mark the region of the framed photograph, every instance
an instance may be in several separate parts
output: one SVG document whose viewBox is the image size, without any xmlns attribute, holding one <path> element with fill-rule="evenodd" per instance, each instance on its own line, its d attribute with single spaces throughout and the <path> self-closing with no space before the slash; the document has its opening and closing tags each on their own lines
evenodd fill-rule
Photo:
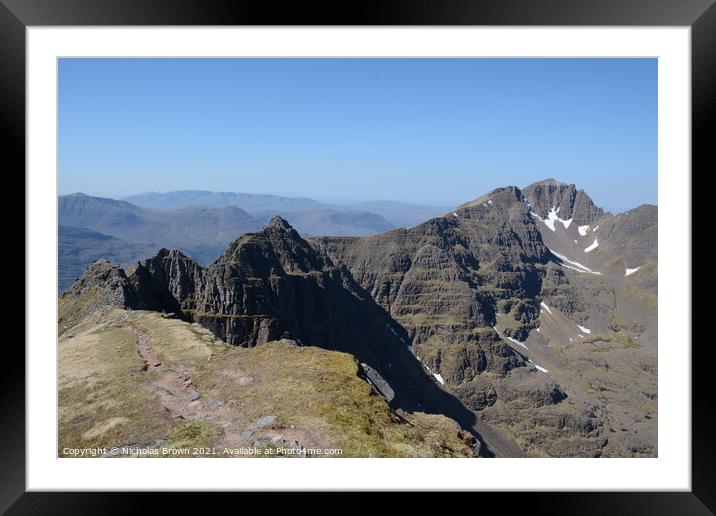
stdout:
<svg viewBox="0 0 716 516">
<path fill-rule="evenodd" d="M 714 109 L 716 9 L 710 1 L 665 2 L 657 8 L 642 0 L 606 6 L 596 2 L 505 2 L 362 6 L 349 18 L 330 11 L 270 11 L 251 5 L 114 2 L 103 3 L 0 0 L 3 117 L 9 154 L 25 179 L 25 350 L 13 345 L 6 372 L 0 506 L 10 514 L 100 512 L 110 504 L 124 514 L 141 503 L 123 491 L 406 491 L 531 492 L 519 501 L 537 512 L 712 514 L 715 509 L 709 348 L 692 344 L 692 169 L 707 166 Z"/>
</svg>

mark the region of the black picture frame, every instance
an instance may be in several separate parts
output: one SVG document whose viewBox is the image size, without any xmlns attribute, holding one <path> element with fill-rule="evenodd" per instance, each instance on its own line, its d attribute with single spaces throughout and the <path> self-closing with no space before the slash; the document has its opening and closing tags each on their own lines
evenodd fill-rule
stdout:
<svg viewBox="0 0 716 516">
<path fill-rule="evenodd" d="M 28 26 L 137 25 L 464 25 L 637 26 L 690 26 L 692 42 L 692 178 L 715 169 L 712 151 L 716 102 L 716 7 L 713 0 L 498 0 L 406 1 L 317 4 L 298 2 L 279 7 L 267 2 L 195 0 L 0 0 L 0 117 L 6 178 L 25 168 L 25 31 Z M 692 492 L 549 493 L 509 493 L 509 508 L 524 504 L 532 512 L 558 514 L 715 514 L 716 510 L 716 477 L 714 433 L 716 426 L 714 390 L 711 380 L 712 345 L 692 346 Z M 101 493 L 25 493 L 25 356 L 16 339 L 14 347 L 6 343 L 0 393 L 0 510 L 12 514 L 128 514 L 147 504 L 145 494 Z M 184 512 L 206 505 L 182 494 L 163 495 L 163 504 L 180 506 Z M 356 502 L 342 503 L 344 513 L 371 510 L 365 495 L 353 494 Z M 20 268 L 20 253 L 26 265 L 24 250 L 13 254 L 11 270 Z M 25 236 L 16 222 L 14 242 L 24 242 Z M 480 493 L 481 503 L 500 495 Z M 25 266 L 25 276 L 33 273 Z"/>
</svg>

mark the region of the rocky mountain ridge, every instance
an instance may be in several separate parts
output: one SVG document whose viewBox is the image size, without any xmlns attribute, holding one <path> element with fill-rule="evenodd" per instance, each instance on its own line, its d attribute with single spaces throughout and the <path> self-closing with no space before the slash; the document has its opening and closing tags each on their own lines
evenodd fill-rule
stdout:
<svg viewBox="0 0 716 516">
<path fill-rule="evenodd" d="M 395 395 L 392 406 L 445 414 L 474 431 L 481 425 L 492 424 L 529 454 L 567 456 L 654 454 L 655 378 L 649 373 L 641 395 L 611 399 L 608 393 L 631 373 L 603 368 L 625 357 L 643 372 L 652 370 L 651 350 L 642 352 L 633 343 L 655 350 L 655 268 L 655 209 L 642 208 L 614 217 L 597 208 L 589 198 L 573 186 L 549 180 L 526 188 L 504 187 L 410 229 L 398 229 L 367 237 L 324 237 L 305 240 L 283 218 L 275 217 L 260 231 L 239 236 L 215 262 L 204 268 L 180 252 L 164 250 L 127 273 L 106 263 L 94 264 L 60 302 L 73 307 L 88 289 L 103 292 L 107 302 L 125 307 L 170 312 L 201 325 L 229 344 L 250 347 L 283 337 L 350 353 L 385 379 Z M 616 421 L 608 403 L 627 406 L 641 422 L 638 438 L 611 434 Z M 574 253 L 581 240 L 591 239 L 590 231 L 603 231 L 599 252 L 583 251 L 589 261 Z M 630 275 L 616 273 L 627 261 L 652 260 Z M 624 250 L 624 242 L 638 242 L 636 256 Z M 599 384 L 584 378 L 600 371 Z M 634 298 L 644 306 L 634 309 Z"/>
</svg>

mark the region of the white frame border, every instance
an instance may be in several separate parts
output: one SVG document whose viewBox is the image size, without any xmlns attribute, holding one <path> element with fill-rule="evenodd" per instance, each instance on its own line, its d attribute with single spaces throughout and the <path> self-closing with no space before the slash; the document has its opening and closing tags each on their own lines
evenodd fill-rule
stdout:
<svg viewBox="0 0 716 516">
<path fill-rule="evenodd" d="M 273 27 L 27 27 L 27 164 L 26 187 L 27 255 L 26 360 L 27 417 L 27 490 L 315 490 L 319 489 L 424 490 L 647 490 L 691 491 L 691 162 L 690 27 L 619 27 L 428 27 L 277 28 Z M 57 459 L 56 265 L 48 268 L 48 258 L 57 254 L 56 99 L 57 58 L 61 56 L 270 57 L 658 57 L 659 125 L 659 314 L 659 362 L 669 367 L 659 367 L 658 459 L 513 459 L 491 460 L 457 459 L 323 459 L 282 461 L 193 459 L 151 460 Z"/>
</svg>

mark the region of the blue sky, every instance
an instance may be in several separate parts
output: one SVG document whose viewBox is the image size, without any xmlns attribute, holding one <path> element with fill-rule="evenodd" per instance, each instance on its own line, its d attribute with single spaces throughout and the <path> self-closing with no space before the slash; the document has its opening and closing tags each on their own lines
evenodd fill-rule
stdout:
<svg viewBox="0 0 716 516">
<path fill-rule="evenodd" d="M 549 176 L 584 188 L 600 206 L 614 212 L 657 201 L 657 61 L 653 59 L 61 59 L 59 65 L 59 193 L 81 192 L 114 198 L 141 192 L 194 189 L 305 196 L 327 201 L 392 199 L 453 206 L 504 185 L 524 186 Z"/>
</svg>

